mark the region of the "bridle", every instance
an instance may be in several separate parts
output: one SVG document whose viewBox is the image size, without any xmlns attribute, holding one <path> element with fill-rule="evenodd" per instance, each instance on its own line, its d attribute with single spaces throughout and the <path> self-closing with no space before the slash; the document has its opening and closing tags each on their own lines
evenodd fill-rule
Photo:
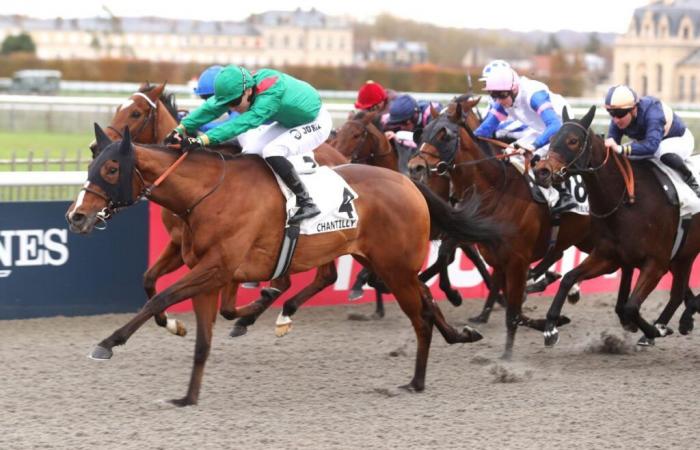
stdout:
<svg viewBox="0 0 700 450">
<path fill-rule="evenodd" d="M 371 160 L 375 161 L 379 158 L 385 157 L 391 154 L 394 148 L 391 148 L 387 151 L 383 153 L 375 153 L 373 149 L 380 147 L 380 143 L 377 137 L 370 132 L 367 124 L 359 120 L 351 120 L 345 123 L 347 124 L 359 126 L 362 130 L 361 138 L 354 147 L 351 153 L 351 163 L 365 163 Z M 370 144 L 370 151 L 368 156 L 363 158 L 360 157 L 360 153 L 369 139 L 374 139 L 374 145 Z"/>
<path fill-rule="evenodd" d="M 136 92 L 129 97 L 130 99 L 134 97 L 139 97 L 145 100 L 149 106 L 148 112 L 138 128 L 131 134 L 135 138 L 138 136 L 145 130 L 147 126 L 152 125 L 152 138 L 150 142 L 157 142 L 157 130 L 156 123 L 157 125 L 158 103 L 152 101 L 148 96 L 141 92 Z M 116 128 L 111 125 L 107 127 L 118 135 L 120 139 L 123 139 L 123 134 Z"/>
</svg>

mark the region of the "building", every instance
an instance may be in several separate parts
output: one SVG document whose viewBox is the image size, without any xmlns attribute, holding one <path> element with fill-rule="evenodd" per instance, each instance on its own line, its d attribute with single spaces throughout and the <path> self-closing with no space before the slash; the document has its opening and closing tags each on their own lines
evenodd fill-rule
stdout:
<svg viewBox="0 0 700 450">
<path fill-rule="evenodd" d="M 670 102 L 693 102 L 700 101 L 700 16 L 700 0 L 657 0 L 635 10 L 627 32 L 616 40 L 613 58 L 613 84 L 628 84 L 641 95 L 653 95 Z"/>
<path fill-rule="evenodd" d="M 367 58 L 367 63 L 378 62 L 393 67 L 409 67 L 416 64 L 422 64 L 427 63 L 428 57 L 427 46 L 425 42 L 421 42 L 400 40 L 395 41 L 383 40 L 372 40 L 370 43 L 370 49 Z"/>
<path fill-rule="evenodd" d="M 234 63 L 254 67 L 293 64 L 319 66 L 343 66 L 352 64 L 353 46 L 353 31 L 349 24 L 341 20 L 328 17 L 316 10 L 304 11 L 299 9 L 290 12 L 276 11 L 253 16 L 244 22 L 179 20 L 153 17 L 125 17 L 70 19 L 36 19 L 19 16 L 0 16 L 0 42 L 7 36 L 27 32 L 36 44 L 37 56 L 42 59 L 86 59 L 119 58 L 204 64 L 215 63 Z"/>
</svg>

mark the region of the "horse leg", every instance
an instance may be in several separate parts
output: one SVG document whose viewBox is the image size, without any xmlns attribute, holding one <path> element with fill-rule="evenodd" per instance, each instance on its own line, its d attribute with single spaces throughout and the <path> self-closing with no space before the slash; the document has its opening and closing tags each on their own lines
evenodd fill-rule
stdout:
<svg viewBox="0 0 700 450">
<path fill-rule="evenodd" d="M 206 361 L 209 355 L 211 346 L 213 325 L 216 319 L 218 290 L 204 294 L 200 294 L 193 298 L 193 306 L 197 322 L 197 335 L 196 339 L 193 366 L 189 386 L 185 397 L 169 401 L 176 406 L 185 406 L 197 404 L 199 395 Z"/>
<path fill-rule="evenodd" d="M 683 260 L 678 260 L 671 263 L 671 270 L 673 277 L 669 300 L 659 317 L 654 323 L 654 326 L 659 329 L 661 334 L 671 334 L 672 330 L 666 326 L 680 305 L 686 297 L 686 292 L 692 264 L 692 259 L 690 262 Z M 637 344 L 643 346 L 654 345 L 654 340 L 647 339 L 645 335 L 638 340 Z"/>
<path fill-rule="evenodd" d="M 227 320 L 232 320 L 237 318 L 236 312 L 237 294 L 240 283 L 236 281 L 231 281 L 224 286 L 224 287 L 221 291 L 221 302 L 219 314 Z"/>
<path fill-rule="evenodd" d="M 615 309 L 615 311 L 623 328 L 628 329 L 636 325 L 627 322 L 624 315 L 624 306 L 629 298 L 630 291 L 633 272 L 633 267 L 623 267 L 621 270 L 621 277 Z M 632 331 L 637 332 L 636 328 Z"/>
<path fill-rule="evenodd" d="M 435 276 L 442 273 L 443 271 L 450 263 L 454 258 L 454 253 L 457 247 L 457 243 L 452 239 L 443 239 L 438 250 L 438 255 L 435 262 L 425 270 L 419 274 L 419 280 L 424 283 L 426 283 Z"/>
<path fill-rule="evenodd" d="M 464 251 L 464 253 L 472 262 L 482 278 L 482 279 L 488 290 L 492 290 L 493 283 L 491 274 L 488 269 L 486 263 L 476 247 L 477 246 L 471 245 L 463 245 L 459 247 Z"/>
<path fill-rule="evenodd" d="M 686 335 L 692 331 L 694 327 L 694 322 L 693 315 L 696 311 L 695 297 L 692 291 L 689 286 L 686 286 L 686 292 L 685 290 L 684 300 L 685 308 L 679 320 L 679 331 L 682 335 Z"/>
<path fill-rule="evenodd" d="M 156 261 L 145 273 L 143 277 L 143 285 L 148 299 L 153 298 L 156 293 L 156 283 L 158 278 L 179 268 L 184 264 L 181 254 L 180 247 L 170 240 Z M 185 336 L 187 332 L 186 328 L 182 322 L 176 319 L 170 319 L 164 311 L 159 311 L 154 318 L 158 326 L 164 327 L 173 334 L 180 336 Z"/>
<path fill-rule="evenodd" d="M 287 334 L 291 330 L 292 324 L 291 316 L 295 314 L 299 307 L 319 292 L 331 285 L 337 280 L 337 270 L 334 260 L 317 268 L 316 275 L 312 283 L 305 287 L 299 292 L 285 302 L 276 322 L 275 329 L 275 333 L 277 337 L 281 337 Z"/>
<path fill-rule="evenodd" d="M 364 295 L 363 287 L 367 282 L 369 278 L 370 274 L 370 270 L 364 266 L 357 275 L 355 280 L 348 295 L 348 299 L 351 301 L 356 300 L 360 298 Z"/>
<path fill-rule="evenodd" d="M 493 308 L 499 297 L 501 297 L 501 291 L 505 283 L 502 270 L 495 268 L 492 277 L 492 287 L 489 291 L 489 294 L 480 314 L 468 319 L 469 322 L 476 323 L 487 323 Z"/>
<path fill-rule="evenodd" d="M 232 328 L 229 334 L 232 337 L 238 337 L 246 334 L 249 326 L 253 325 L 259 316 L 273 304 L 276 299 L 290 287 L 291 283 L 289 275 L 286 275 L 271 281 L 270 287 L 261 289 L 260 294 L 260 298 L 240 308 L 236 308 L 235 313 L 238 319 Z"/>
<path fill-rule="evenodd" d="M 96 346 L 91 355 L 92 359 L 110 359 L 113 353 L 112 347 L 125 344 L 131 335 L 141 327 L 149 318 L 171 306 L 201 293 L 220 288 L 225 282 L 220 277 L 220 270 L 216 261 L 209 265 L 201 262 L 192 268 L 188 273 L 175 283 L 164 290 L 158 293 L 145 304 L 128 323 L 118 329 L 107 338 L 103 340 Z"/>
<path fill-rule="evenodd" d="M 505 290 L 507 303 L 505 319 L 507 331 L 505 349 L 501 359 L 510 360 L 512 357 L 516 331 L 521 318 L 522 306 L 526 295 L 525 290 L 528 267 L 527 261 L 518 260 L 514 259 L 506 268 L 505 283 Z"/>
<path fill-rule="evenodd" d="M 567 294 L 574 283 L 593 278 L 607 273 L 611 273 L 619 267 L 618 264 L 610 260 L 597 256 L 594 252 L 585 259 L 581 264 L 564 275 L 546 316 L 544 335 L 545 347 L 553 347 L 559 341 L 559 333 L 556 327 L 557 323 L 561 320 L 561 312 Z"/>
<path fill-rule="evenodd" d="M 425 284 L 421 284 L 421 288 L 423 307 L 428 309 L 432 315 L 434 323 L 445 340 L 448 344 L 476 342 L 484 337 L 475 329 L 465 325 L 461 332 L 456 329 L 449 324 L 442 313 L 438 305 L 434 300 L 429 289 Z"/>
<path fill-rule="evenodd" d="M 667 270 L 659 266 L 656 262 L 652 261 L 641 268 L 639 277 L 630 297 L 624 306 L 623 313 L 627 321 L 637 324 L 647 339 L 653 339 L 657 337 L 662 337 L 672 333 L 670 329 L 658 328 L 644 320 L 640 313 L 641 305 L 647 297 L 656 287 Z M 686 283 L 682 283 L 684 288 Z"/>
</svg>

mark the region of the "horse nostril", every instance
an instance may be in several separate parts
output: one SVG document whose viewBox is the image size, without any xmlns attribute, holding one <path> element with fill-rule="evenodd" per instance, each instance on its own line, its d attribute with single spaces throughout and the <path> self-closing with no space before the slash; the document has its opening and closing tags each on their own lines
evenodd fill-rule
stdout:
<svg viewBox="0 0 700 450">
<path fill-rule="evenodd" d="M 84 214 L 78 213 L 73 213 L 69 218 L 69 222 L 75 225 L 80 225 L 85 221 L 86 217 Z"/>
</svg>

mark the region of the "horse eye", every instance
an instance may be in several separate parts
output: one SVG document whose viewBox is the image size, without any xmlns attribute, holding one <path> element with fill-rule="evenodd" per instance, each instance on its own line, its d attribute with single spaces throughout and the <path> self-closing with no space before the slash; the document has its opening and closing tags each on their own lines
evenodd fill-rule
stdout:
<svg viewBox="0 0 700 450">
<path fill-rule="evenodd" d="M 572 138 L 571 140 L 570 138 L 569 144 L 573 146 L 573 145 L 577 145 L 579 141 L 578 140 L 577 138 Z"/>
<path fill-rule="evenodd" d="M 114 167 L 113 167 L 109 169 L 108 173 L 111 175 L 113 175 L 117 173 L 118 172 L 118 168 Z"/>
<path fill-rule="evenodd" d="M 129 115 L 133 118 L 139 118 L 141 115 L 142 114 L 138 111 L 134 111 Z"/>
</svg>

